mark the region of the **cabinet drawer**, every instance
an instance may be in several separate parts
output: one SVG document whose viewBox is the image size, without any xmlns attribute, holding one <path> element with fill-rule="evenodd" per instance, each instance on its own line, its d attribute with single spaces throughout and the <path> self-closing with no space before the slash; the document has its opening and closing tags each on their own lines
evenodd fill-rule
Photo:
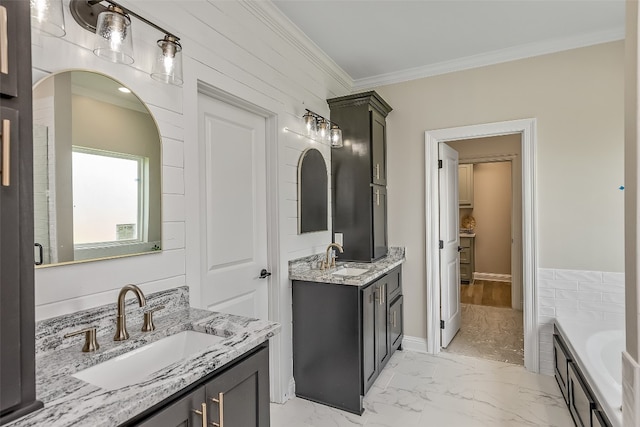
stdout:
<svg viewBox="0 0 640 427">
<path fill-rule="evenodd" d="M 566 403 L 569 404 L 569 397 L 567 383 L 568 385 L 568 366 L 571 359 L 568 353 L 565 349 L 558 336 L 554 334 L 553 339 L 554 369 L 555 373 L 555 377 Z"/>
<path fill-rule="evenodd" d="M 460 252 L 460 263 L 463 264 L 469 264 L 471 261 L 471 249 L 469 248 L 463 248 Z"/>
<path fill-rule="evenodd" d="M 403 335 L 403 297 L 401 296 L 395 300 L 391 303 L 389 311 L 390 337 L 391 347 L 393 351 L 397 349 L 401 346 Z"/>
<path fill-rule="evenodd" d="M 470 281 L 472 277 L 472 273 L 470 264 L 461 264 L 460 267 L 460 280 L 463 281 Z"/>
<path fill-rule="evenodd" d="M 594 409 L 594 404 L 586 386 L 577 371 L 574 363 L 569 363 L 568 375 L 569 403 L 569 408 L 574 420 L 578 427 L 591 427 L 591 414 Z"/>
<path fill-rule="evenodd" d="M 464 248 L 471 248 L 472 242 L 472 238 L 468 237 L 460 237 L 460 246 Z"/>
<path fill-rule="evenodd" d="M 393 301 L 398 295 L 402 293 L 401 280 L 401 271 L 398 267 L 390 272 L 387 276 L 387 297 L 388 301 Z"/>
</svg>

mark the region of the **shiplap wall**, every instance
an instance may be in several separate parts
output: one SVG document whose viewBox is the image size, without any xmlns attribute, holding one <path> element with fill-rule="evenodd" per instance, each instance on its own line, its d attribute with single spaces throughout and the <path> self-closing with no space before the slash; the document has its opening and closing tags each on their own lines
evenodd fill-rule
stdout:
<svg viewBox="0 0 640 427">
<path fill-rule="evenodd" d="M 185 82 L 182 88 L 164 85 L 151 79 L 148 74 L 157 49 L 155 45 L 161 34 L 135 20 L 133 31 L 136 62 L 131 66 L 108 63 L 91 53 L 92 35 L 78 26 L 70 15 L 65 1 L 66 36 L 61 39 L 35 36 L 33 42 L 33 83 L 51 73 L 68 69 L 88 69 L 108 74 L 131 88 L 149 107 L 159 126 L 163 148 L 163 252 L 155 254 L 37 269 L 36 274 L 36 318 L 42 319 L 116 301 L 118 291 L 126 283 L 136 283 L 147 293 L 187 284 L 191 290 L 191 305 L 201 307 L 199 265 L 200 249 L 199 243 L 200 217 L 197 123 L 197 96 L 200 87 L 207 86 L 268 111 L 276 128 L 272 151 L 277 156 L 270 166 L 276 168 L 277 206 L 277 233 L 273 237 L 275 253 L 270 253 L 279 298 L 271 303 L 280 308 L 279 320 L 283 325 L 282 333 L 273 344 L 279 347 L 279 360 L 274 361 L 279 378 L 271 378 L 281 392 L 276 400 L 286 399 L 292 381 L 291 342 L 291 294 L 287 271 L 287 260 L 323 251 L 331 240 L 330 231 L 297 235 L 297 165 L 300 154 L 311 145 L 317 145 L 330 165 L 330 148 L 283 131 L 284 126 L 302 131 L 301 117 L 306 107 L 328 117 L 327 98 L 348 94 L 352 83 L 349 77 L 303 37 L 269 2 L 223 1 L 166 1 L 132 0 L 121 3 L 180 36 L 183 46 Z"/>
</svg>

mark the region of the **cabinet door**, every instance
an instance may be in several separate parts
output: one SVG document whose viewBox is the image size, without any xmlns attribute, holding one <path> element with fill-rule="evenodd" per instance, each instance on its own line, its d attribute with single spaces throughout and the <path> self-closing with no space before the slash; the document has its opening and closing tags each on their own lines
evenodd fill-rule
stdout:
<svg viewBox="0 0 640 427">
<path fill-rule="evenodd" d="M 376 314 L 376 329 L 377 333 L 376 354 L 376 359 L 379 372 L 385 366 L 391 355 L 390 346 L 390 339 L 389 306 L 387 298 L 387 281 L 385 276 L 378 284 L 377 289 Z"/>
<path fill-rule="evenodd" d="M 379 185 L 386 185 L 386 127 L 385 118 L 380 114 L 375 111 L 370 111 L 371 131 L 371 151 L 372 155 L 371 159 L 372 165 L 372 183 Z"/>
<path fill-rule="evenodd" d="M 205 396 L 204 387 L 200 387 L 191 393 L 170 404 L 142 422 L 136 425 L 140 427 L 194 427 L 207 425 L 206 419 L 203 423 L 203 412 L 206 416 L 206 409 L 203 411 L 203 404 L 205 404 Z"/>
<path fill-rule="evenodd" d="M 386 188 L 380 186 L 374 185 L 371 190 L 372 192 L 372 213 L 373 217 L 372 226 L 372 238 L 373 250 L 372 259 L 377 259 L 387 255 L 387 222 L 386 218 L 387 214 L 387 197 Z"/>
<path fill-rule="evenodd" d="M 473 164 L 463 164 L 459 166 L 459 208 L 473 208 Z"/>
<path fill-rule="evenodd" d="M 377 303 L 376 305 L 377 293 L 377 286 L 373 284 L 362 290 L 362 343 L 363 347 L 362 352 L 363 390 L 362 395 L 366 393 L 375 380 L 377 372 L 376 365 L 376 359 L 377 333 L 375 325 Z"/>
<path fill-rule="evenodd" d="M 591 427 L 591 413 L 594 408 L 594 404 L 588 392 L 586 387 L 578 373 L 573 363 L 569 363 L 568 385 L 570 398 L 569 409 L 578 427 Z"/>
<path fill-rule="evenodd" d="M 401 346 L 403 335 L 403 295 L 394 300 L 391 304 L 389 310 L 390 336 L 390 345 L 393 352 Z"/>
<path fill-rule="evenodd" d="M 18 82 L 17 53 L 20 46 L 18 46 L 21 36 L 19 25 L 21 20 L 16 19 L 17 9 L 21 6 L 18 1 L 8 1 L 4 0 L 0 2 L 0 95 L 4 97 L 18 97 Z"/>
<path fill-rule="evenodd" d="M 221 374 L 205 385 L 206 400 L 209 405 L 208 418 L 208 425 L 215 423 L 226 426 L 269 427 L 270 423 L 268 359 L 268 348 L 263 348 L 256 353 Z"/>
<path fill-rule="evenodd" d="M 554 334 L 553 338 L 554 370 L 556 380 L 567 404 L 569 403 L 568 386 L 567 388 L 568 380 L 568 367 L 571 359 L 561 343 L 557 335 Z"/>
<path fill-rule="evenodd" d="M 0 289 L 0 308 L 2 315 L 2 320 L 0 324 L 0 383 L 2 391 L 0 395 L 0 408 L 3 412 L 8 409 L 20 404 L 22 400 L 21 324 L 21 296 L 20 229 L 18 225 L 20 212 L 20 195 L 17 181 L 19 158 L 18 111 L 1 106 L 0 111 L 0 144 L 0 169 L 5 162 L 4 156 L 8 156 L 9 170 L 2 169 L 0 175 L 4 184 L 0 183 L 0 275 L 2 282 Z M 4 182 L 8 173 L 9 185 Z M 6 149 L 1 149 L 4 144 Z"/>
</svg>

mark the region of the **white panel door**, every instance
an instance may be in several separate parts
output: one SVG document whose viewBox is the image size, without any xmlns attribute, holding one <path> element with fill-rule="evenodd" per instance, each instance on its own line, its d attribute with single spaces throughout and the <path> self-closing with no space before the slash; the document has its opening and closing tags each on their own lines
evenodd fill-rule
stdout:
<svg viewBox="0 0 640 427">
<path fill-rule="evenodd" d="M 268 319 L 268 291 L 269 277 L 260 277 L 262 269 L 268 270 L 267 239 L 265 118 L 199 93 L 199 137 L 204 159 L 204 167 L 200 177 L 204 188 L 204 196 L 201 204 L 204 232 L 201 237 L 202 292 L 203 302 L 210 310 L 264 319 Z"/>
<path fill-rule="evenodd" d="M 439 191 L 440 221 L 439 228 L 441 245 L 440 256 L 441 315 L 444 326 L 441 330 L 441 347 L 447 347 L 460 328 L 461 317 L 460 306 L 460 280 L 459 243 L 458 171 L 458 152 L 443 143 L 439 143 L 439 158 L 442 162 L 442 167 L 439 171 Z"/>
</svg>

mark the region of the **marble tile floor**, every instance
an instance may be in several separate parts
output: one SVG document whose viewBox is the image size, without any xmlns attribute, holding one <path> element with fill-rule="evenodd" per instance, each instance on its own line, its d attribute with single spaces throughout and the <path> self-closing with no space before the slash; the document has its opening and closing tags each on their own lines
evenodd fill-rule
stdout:
<svg viewBox="0 0 640 427">
<path fill-rule="evenodd" d="M 522 311 L 514 310 L 510 308 L 501 308 L 469 304 L 461 304 L 461 328 L 449 345 L 444 351 L 454 353 L 522 365 L 524 364 L 524 339 Z"/>
<path fill-rule="evenodd" d="M 357 426 L 380 427 L 492 427 L 542 426 L 573 427 L 571 417 L 553 377 L 529 373 L 521 366 L 449 353 L 441 353 L 436 356 L 399 350 L 393 356 L 364 399 L 365 413 L 360 416 L 295 397 L 282 405 L 271 404 L 271 427 L 353 427 Z"/>
</svg>

